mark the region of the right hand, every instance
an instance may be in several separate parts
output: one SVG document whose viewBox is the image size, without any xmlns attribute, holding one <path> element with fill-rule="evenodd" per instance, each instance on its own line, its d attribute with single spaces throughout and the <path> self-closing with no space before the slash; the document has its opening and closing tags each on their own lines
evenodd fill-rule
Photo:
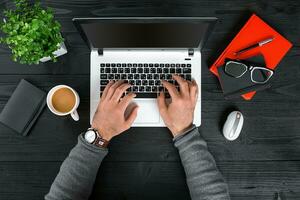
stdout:
<svg viewBox="0 0 300 200">
<path fill-rule="evenodd" d="M 131 113 L 128 118 L 125 118 L 125 111 L 127 107 L 136 95 L 133 93 L 128 94 L 121 99 L 121 98 L 124 93 L 131 85 L 122 81 L 118 81 L 116 82 L 110 81 L 107 85 L 104 90 L 96 112 L 93 119 L 92 124 L 92 128 L 98 130 L 101 135 L 105 140 L 109 141 L 113 137 L 117 135 L 130 128 L 132 124 L 137 116 L 138 106 L 134 107 Z"/>
<path fill-rule="evenodd" d="M 181 90 L 179 92 L 174 85 L 169 83 L 165 81 L 162 81 L 163 85 L 168 91 L 171 97 L 171 103 L 167 105 L 165 100 L 165 96 L 163 92 L 160 93 L 157 99 L 160 114 L 164 121 L 164 122 L 171 132 L 174 137 L 179 134 L 184 132 L 192 126 L 194 115 L 194 110 L 197 102 L 198 94 L 198 88 L 197 84 L 194 80 L 192 81 L 187 81 L 177 75 L 173 75 L 173 79 L 177 81 Z"/>
</svg>

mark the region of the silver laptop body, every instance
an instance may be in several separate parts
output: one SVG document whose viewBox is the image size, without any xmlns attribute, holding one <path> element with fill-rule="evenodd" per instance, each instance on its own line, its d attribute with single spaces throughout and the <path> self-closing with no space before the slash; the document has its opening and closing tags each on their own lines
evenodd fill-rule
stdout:
<svg viewBox="0 0 300 200">
<path fill-rule="evenodd" d="M 161 88 L 158 80 L 170 78 L 170 74 L 175 71 L 176 74 L 182 74 L 183 77 L 191 78 L 195 80 L 199 86 L 199 92 L 198 99 L 194 115 L 194 122 L 197 126 L 201 126 L 201 50 L 206 39 L 217 18 L 197 17 L 162 17 L 146 18 L 74 18 L 73 21 L 79 32 L 88 45 L 91 50 L 90 59 L 91 72 L 90 93 L 90 121 L 92 120 L 101 96 L 100 94 L 108 80 L 115 79 L 125 79 L 133 83 L 132 91 L 138 94 L 133 103 L 138 104 L 139 108 L 137 117 L 133 125 L 137 127 L 161 127 L 166 126 L 160 116 L 156 100 L 157 93 Z"/>
</svg>

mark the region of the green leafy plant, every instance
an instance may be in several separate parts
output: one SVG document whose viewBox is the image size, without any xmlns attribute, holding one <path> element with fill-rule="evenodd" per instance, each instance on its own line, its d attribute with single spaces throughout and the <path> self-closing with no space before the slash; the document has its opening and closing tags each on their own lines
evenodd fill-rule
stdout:
<svg viewBox="0 0 300 200">
<path fill-rule="evenodd" d="M 0 23 L 0 30 L 4 33 L 4 37 L 0 37 L 0 43 L 8 45 L 12 52 L 12 58 L 13 60 L 22 64 L 38 64 L 41 58 L 50 56 L 53 61 L 56 61 L 53 52 L 59 48 L 59 44 L 63 41 L 60 31 L 61 25 L 54 19 L 53 12 L 50 8 L 44 9 L 41 7 L 39 2 L 36 2 L 32 5 L 29 4 L 27 0 L 14 0 L 16 7 L 14 10 L 4 10 L 4 18 L 2 23 Z"/>
</svg>

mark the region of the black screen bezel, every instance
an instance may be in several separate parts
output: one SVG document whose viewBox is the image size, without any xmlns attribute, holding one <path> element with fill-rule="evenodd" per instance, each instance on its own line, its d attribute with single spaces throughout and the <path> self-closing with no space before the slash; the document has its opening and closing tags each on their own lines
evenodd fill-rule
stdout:
<svg viewBox="0 0 300 200">
<path fill-rule="evenodd" d="M 104 20 L 106 24 L 110 22 L 115 23 L 166 23 L 170 22 L 175 23 L 187 23 L 185 22 L 194 23 L 200 22 L 203 23 L 207 23 L 209 24 L 207 30 L 204 34 L 204 35 L 201 39 L 199 44 L 197 48 L 202 49 L 210 33 L 212 32 L 213 28 L 217 21 L 217 18 L 213 17 L 120 17 L 112 17 L 114 18 L 108 17 L 100 17 L 98 18 L 73 18 L 72 20 L 79 33 L 90 49 L 99 49 L 97 48 L 92 46 L 91 42 L 90 42 L 82 28 L 81 24 L 95 23 L 95 21 Z M 158 49 L 163 49 L 163 47 L 162 47 Z M 156 48 L 152 48 L 150 49 L 154 49 Z M 144 49 L 146 48 L 141 48 Z"/>
</svg>

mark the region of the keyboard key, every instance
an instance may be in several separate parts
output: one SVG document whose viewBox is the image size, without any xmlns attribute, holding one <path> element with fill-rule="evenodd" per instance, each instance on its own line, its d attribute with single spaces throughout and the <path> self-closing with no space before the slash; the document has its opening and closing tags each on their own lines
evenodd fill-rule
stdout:
<svg viewBox="0 0 300 200">
<path fill-rule="evenodd" d="M 129 67 L 132 67 L 132 64 L 130 63 L 126 65 Z"/>
<path fill-rule="evenodd" d="M 105 73 L 105 68 L 100 68 L 100 73 Z"/>
<path fill-rule="evenodd" d="M 148 64 L 146 63 L 145 62 L 144 67 L 148 67 Z"/>
<path fill-rule="evenodd" d="M 101 67 L 105 67 L 105 64 L 103 63 L 100 64 Z"/>
<path fill-rule="evenodd" d="M 171 67 L 175 67 L 175 64 L 171 64 Z"/>
<path fill-rule="evenodd" d="M 109 80 L 100 80 L 100 85 L 104 85 L 104 86 L 108 84 Z"/>
<path fill-rule="evenodd" d="M 154 84 L 154 80 L 149 80 L 149 85 L 153 86 Z"/>
<path fill-rule="evenodd" d="M 124 71 L 124 69 L 122 68 L 118 68 L 118 73 L 123 73 Z"/>
<path fill-rule="evenodd" d="M 162 68 L 157 68 L 157 73 L 162 73 L 163 69 L 162 71 Z"/>
<path fill-rule="evenodd" d="M 170 71 L 169 68 L 164 68 L 163 71 L 163 73 L 167 74 L 171 72 Z"/>
<path fill-rule="evenodd" d="M 135 81 L 134 80 L 130 80 L 127 82 L 131 85 L 135 85 Z"/>
<path fill-rule="evenodd" d="M 110 67 L 110 63 L 106 63 L 106 67 Z"/>
<path fill-rule="evenodd" d="M 152 89 L 151 86 L 146 86 L 146 89 L 145 89 L 147 92 L 151 92 Z"/>
<path fill-rule="evenodd" d="M 155 80 L 159 79 L 159 74 L 154 74 L 153 77 L 154 81 Z"/>
<path fill-rule="evenodd" d="M 120 80 L 120 74 L 115 74 L 114 77 L 115 75 L 114 79 L 116 80 Z"/>
<path fill-rule="evenodd" d="M 136 93 L 137 97 L 136 95 L 136 98 L 157 98 L 157 94 L 152 92 L 151 93 L 147 92 L 143 92 L 139 93 Z"/>
<path fill-rule="evenodd" d="M 143 68 L 139 68 L 137 69 L 138 73 L 143 73 Z"/>
<path fill-rule="evenodd" d="M 148 80 L 142 80 L 142 85 L 147 86 L 148 84 Z"/>
<path fill-rule="evenodd" d="M 179 65 L 177 62 L 176 67 L 180 67 L 180 63 Z"/>
<path fill-rule="evenodd" d="M 164 67 L 164 63 L 163 65 L 161 62 L 160 67 Z"/>
<path fill-rule="evenodd" d="M 153 78 L 152 74 L 147 74 L 147 79 L 152 79 Z"/>
<path fill-rule="evenodd" d="M 132 88 L 133 92 L 138 92 L 139 87 L 137 86 L 133 86 L 133 90 Z"/>
<path fill-rule="evenodd" d="M 191 81 L 191 75 L 189 74 L 185 74 L 185 79 Z"/>
<path fill-rule="evenodd" d="M 116 67 L 116 64 L 114 63 L 111 64 L 112 67 Z"/>
<path fill-rule="evenodd" d="M 131 68 L 131 73 L 136 73 L 136 68 Z"/>
<path fill-rule="evenodd" d="M 154 66 L 151 62 L 149 65 L 149 67 L 153 67 Z"/>
<path fill-rule="evenodd" d="M 141 80 L 135 80 L 135 85 L 141 85 Z"/>
<path fill-rule="evenodd" d="M 133 79 L 133 74 L 128 74 L 127 78 L 129 79 Z"/>
<path fill-rule="evenodd" d="M 181 67 L 184 67 L 182 68 L 186 67 L 186 64 L 181 64 Z"/>
<path fill-rule="evenodd" d="M 107 74 L 100 74 L 100 79 L 107 79 Z"/>
<path fill-rule="evenodd" d="M 170 64 L 165 64 L 165 67 L 170 67 Z"/>
<path fill-rule="evenodd" d="M 146 74 L 141 74 L 141 79 L 146 79 Z"/>
<path fill-rule="evenodd" d="M 142 92 L 146 89 L 145 88 L 144 86 L 139 86 L 139 91 Z"/>
<path fill-rule="evenodd" d="M 111 68 L 105 68 L 105 73 L 111 73 Z"/>
<path fill-rule="evenodd" d="M 134 74 L 134 79 L 140 79 L 140 74 Z"/>
<path fill-rule="evenodd" d="M 183 68 L 183 73 L 187 74 L 185 73 L 191 73 L 191 68 Z"/>
<path fill-rule="evenodd" d="M 150 71 L 152 73 L 156 73 L 156 68 L 151 68 Z"/>
<path fill-rule="evenodd" d="M 171 74 L 167 74 L 166 77 L 166 79 L 172 79 L 172 75 Z"/>
<path fill-rule="evenodd" d="M 176 72 L 177 74 L 181 74 L 182 73 L 182 69 L 180 68 L 176 68 Z"/>
<path fill-rule="evenodd" d="M 123 80 L 127 79 L 127 74 L 121 74 L 121 79 Z"/>
<path fill-rule="evenodd" d="M 125 68 L 124 71 L 126 73 L 130 73 L 130 68 Z"/>
<path fill-rule="evenodd" d="M 111 68 L 111 73 L 117 73 L 117 68 Z"/>
<path fill-rule="evenodd" d="M 137 64 L 135 63 L 134 62 L 133 67 L 137 67 Z"/>
<path fill-rule="evenodd" d="M 144 68 L 144 73 L 149 73 L 150 72 L 149 68 Z"/>
<path fill-rule="evenodd" d="M 159 64 L 157 63 L 153 65 L 156 67 L 159 67 Z"/>
<path fill-rule="evenodd" d="M 113 80 L 114 78 L 114 74 L 108 74 L 108 78 L 109 80 Z"/>
<path fill-rule="evenodd" d="M 173 74 L 175 73 L 175 68 L 170 68 L 170 73 Z"/>
<path fill-rule="evenodd" d="M 121 64 L 119 63 L 118 62 L 117 67 L 121 67 Z"/>
<path fill-rule="evenodd" d="M 138 63 L 138 67 L 143 67 L 143 64 L 140 63 L 139 65 Z"/>
<path fill-rule="evenodd" d="M 124 63 L 122 63 L 122 67 L 126 67 L 126 64 Z"/>
<path fill-rule="evenodd" d="M 191 64 L 187 64 L 187 67 L 191 67 Z"/>
<path fill-rule="evenodd" d="M 161 84 L 160 80 L 155 80 L 155 85 L 157 86 L 161 85 Z"/>
<path fill-rule="evenodd" d="M 157 92 L 158 90 L 156 86 L 153 86 L 152 88 L 152 92 Z"/>
<path fill-rule="evenodd" d="M 165 80 L 166 76 L 165 78 L 165 74 L 160 74 L 160 78 L 161 80 Z"/>
</svg>

